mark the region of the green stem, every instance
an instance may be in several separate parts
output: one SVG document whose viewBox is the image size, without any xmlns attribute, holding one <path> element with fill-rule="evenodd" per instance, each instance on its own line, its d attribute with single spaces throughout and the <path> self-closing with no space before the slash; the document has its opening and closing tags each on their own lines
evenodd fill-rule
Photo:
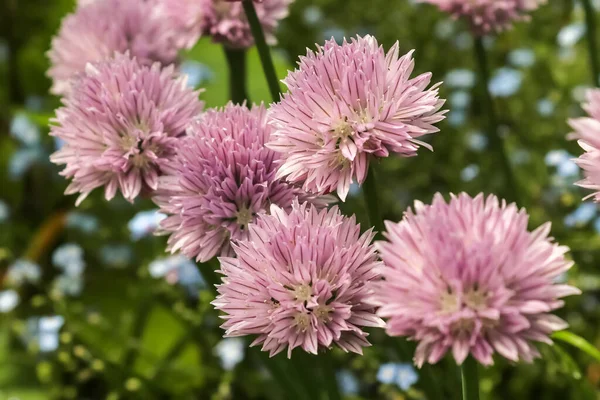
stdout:
<svg viewBox="0 0 600 400">
<path fill-rule="evenodd" d="M 230 98 L 233 103 L 237 104 L 241 104 L 249 101 L 246 84 L 247 79 L 246 64 L 246 55 L 247 53 L 245 49 L 235 49 L 224 46 L 223 47 L 229 68 L 229 82 Z"/>
<path fill-rule="evenodd" d="M 438 384 L 439 380 L 437 379 L 432 365 L 425 364 L 419 371 L 419 379 L 418 386 L 426 395 L 428 399 L 444 399 L 442 391 Z M 411 362 L 414 351 L 411 347 L 409 342 L 402 338 L 389 338 L 392 339 L 395 346 L 397 356 L 404 362 Z"/>
<path fill-rule="evenodd" d="M 596 21 L 596 13 L 592 5 L 591 0 L 582 0 L 583 7 L 585 12 L 586 25 L 587 43 L 588 47 L 591 72 L 593 75 L 593 85 L 598 86 L 600 82 L 600 64 L 598 53 L 598 51 Z"/>
<path fill-rule="evenodd" d="M 160 361 L 154 370 L 152 374 L 151 379 L 158 377 L 161 373 L 169 367 L 175 359 L 177 359 L 189 343 L 193 342 L 195 331 L 192 327 L 187 332 L 187 333 L 181 336 L 175 343 L 171 348 L 164 358 Z"/>
<path fill-rule="evenodd" d="M 367 177 L 363 185 L 363 191 L 365 200 L 365 204 L 368 213 L 370 226 L 374 227 L 376 232 L 378 237 L 384 232 L 384 226 L 379 207 L 379 198 L 377 188 L 377 184 L 375 172 L 372 164 L 369 168 Z"/>
<path fill-rule="evenodd" d="M 130 337 L 131 342 L 129 344 L 123 357 L 123 367 L 130 373 L 134 368 L 135 359 L 141 344 L 143 333 L 148 321 L 153 305 L 153 296 L 150 296 L 142 300 L 136 313 Z"/>
<path fill-rule="evenodd" d="M 473 357 L 469 356 L 463 363 L 461 366 L 462 390 L 463 394 L 463 400 L 479 400 L 479 378 L 477 361 Z"/>
<path fill-rule="evenodd" d="M 484 109 L 487 113 L 488 131 L 488 138 L 492 149 L 499 151 L 500 163 L 504 170 L 507 188 L 503 194 L 504 199 L 508 201 L 516 201 L 519 205 L 523 205 L 519 200 L 519 190 L 507 152 L 504 141 L 498 134 L 498 122 L 494 104 L 488 88 L 490 77 L 488 61 L 486 51 L 481 37 L 477 36 L 475 39 L 475 57 L 480 76 L 480 83 Z"/>
<path fill-rule="evenodd" d="M 322 366 L 324 370 L 324 383 L 326 387 L 327 395 L 328 400 L 341 400 L 342 398 L 340 394 L 338 386 L 337 379 L 331 353 L 327 352 L 328 353 L 322 353 L 319 357 L 320 361 L 322 362 Z"/>
<path fill-rule="evenodd" d="M 252 0 L 243 0 L 242 3 L 252 32 L 267 82 L 273 101 L 276 102 L 280 100 L 281 91 L 270 51 L 265 39 L 264 33 Z"/>
<path fill-rule="evenodd" d="M 219 268 L 219 264 L 218 260 L 215 256 L 214 258 L 204 263 L 197 265 L 203 278 L 209 286 L 209 288 L 213 294 L 217 295 L 216 285 L 220 284 L 221 280 L 219 274 L 216 272 Z"/>
</svg>

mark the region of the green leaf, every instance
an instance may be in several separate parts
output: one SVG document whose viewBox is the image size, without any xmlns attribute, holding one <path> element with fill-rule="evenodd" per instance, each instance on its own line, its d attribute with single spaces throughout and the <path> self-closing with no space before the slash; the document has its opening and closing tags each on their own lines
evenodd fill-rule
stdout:
<svg viewBox="0 0 600 400">
<path fill-rule="evenodd" d="M 586 340 L 583 338 L 569 331 L 561 331 L 553 334 L 551 338 L 562 341 L 571 345 L 577 348 L 595 359 L 600 362 L 600 351 Z"/>
</svg>

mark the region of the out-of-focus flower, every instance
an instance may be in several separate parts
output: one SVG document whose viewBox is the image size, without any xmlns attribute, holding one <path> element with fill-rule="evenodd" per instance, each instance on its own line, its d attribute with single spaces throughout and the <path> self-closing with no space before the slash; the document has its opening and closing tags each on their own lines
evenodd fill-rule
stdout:
<svg viewBox="0 0 600 400">
<path fill-rule="evenodd" d="M 581 226 L 586 224 L 596 217 L 598 210 L 596 204 L 592 203 L 583 203 L 578 206 L 576 210 L 566 216 L 564 220 L 565 225 L 570 227 L 577 226 Z"/>
<path fill-rule="evenodd" d="M 531 362 L 539 354 L 533 342 L 552 343 L 550 333 L 565 328 L 568 324 L 550 312 L 563 306 L 562 297 L 580 293 L 578 289 L 567 285 L 554 283 L 554 278 L 569 269 L 573 263 L 564 258 L 568 248 L 552 242 L 549 222 L 532 232 L 527 231 L 528 217 L 525 210 L 518 210 L 514 204 L 506 205 L 491 194 L 487 199 L 481 194 L 474 198 L 464 194 L 454 196 L 448 203 L 437 193 L 431 206 L 416 202 L 414 211 L 409 210 L 400 223 L 386 223 L 388 241 L 376 242 L 385 266 L 379 269 L 384 279 L 373 284 L 374 302 L 381 306 L 377 315 L 388 319 L 386 332 L 393 336 L 406 336 L 419 343 L 414 357 L 418 366 L 439 361 L 449 350 L 460 365 L 470 353 L 483 365 L 492 365 L 494 351 L 510 360 Z"/>
<path fill-rule="evenodd" d="M 433 125 L 443 119 L 444 112 L 439 111 L 445 101 L 438 98 L 438 84 L 426 89 L 432 79 L 429 72 L 410 79 L 414 64 L 411 52 L 399 58 L 398 42 L 386 53 L 373 36 L 364 36 L 339 45 L 332 39 L 300 59 L 299 69 L 290 73 L 284 81 L 290 92 L 285 94 L 281 102 L 271 107 L 270 114 L 275 131 L 268 147 L 282 153 L 285 160 L 277 175 L 295 183 L 302 183 L 305 190 L 317 193 L 328 193 L 336 190 L 341 199 L 345 199 L 353 180 L 360 184 L 365 181 L 370 159 L 386 157 L 393 152 L 405 157 L 415 156 L 420 146 L 432 148 L 417 138 L 439 130 Z"/>
<path fill-rule="evenodd" d="M 522 82 L 522 73 L 521 71 L 510 68 L 503 67 L 495 71 L 488 84 L 488 88 L 492 96 L 497 97 L 508 97 L 513 95 L 520 89 Z"/>
<path fill-rule="evenodd" d="M 26 343 L 36 345 L 40 352 L 51 352 L 56 350 L 59 345 L 59 332 L 65 322 L 62 316 L 56 315 L 58 316 L 38 317 L 32 317 L 27 320 L 27 329 L 22 336 Z"/>
<path fill-rule="evenodd" d="M 523 48 L 519 48 L 521 49 L 516 49 L 510 52 L 508 57 L 511 64 L 517 67 L 530 67 L 535 64 L 536 59 L 535 52 L 531 49 Z"/>
<path fill-rule="evenodd" d="M 546 0 L 419 0 L 419 1 L 436 5 L 443 11 L 449 13 L 456 18 L 464 18 L 469 22 L 474 33 L 481 35 L 506 29 L 510 27 L 514 21 L 527 20 L 529 19 L 528 13 L 536 9 L 542 4 L 546 3 Z"/>
<path fill-rule="evenodd" d="M 380 365 L 377 375 L 377 380 L 382 383 L 387 384 L 394 384 L 405 391 L 407 390 L 418 381 L 418 375 L 413 366 L 407 363 L 388 363 Z"/>
<path fill-rule="evenodd" d="M 83 271 L 85 267 L 85 262 L 83 258 L 83 250 L 79 245 L 72 243 L 69 243 L 62 245 L 55 250 L 52 255 L 52 262 L 54 266 L 62 270 L 67 275 L 80 275 Z"/>
<path fill-rule="evenodd" d="M 18 305 L 19 301 L 19 296 L 17 292 L 13 290 L 5 290 L 0 292 L 0 313 L 7 313 L 12 311 Z"/>
<path fill-rule="evenodd" d="M 0 200 L 0 223 L 7 221 L 10 215 L 10 211 L 9 207 L 5 201 Z"/>
<path fill-rule="evenodd" d="M 227 46 L 234 48 L 246 48 L 251 47 L 254 43 L 254 39 L 242 5 L 238 2 L 219 0 L 198 0 L 203 6 L 203 32 L 208 35 L 212 36 L 214 41 L 223 43 Z M 256 13 L 264 31 L 267 43 L 273 45 L 277 42 L 274 34 L 279 22 L 289 14 L 289 6 L 294 0 L 264 0 L 255 4 Z"/>
<path fill-rule="evenodd" d="M 128 222 L 128 226 L 132 240 L 136 241 L 151 234 L 159 227 L 160 223 L 167 216 L 155 210 L 150 210 L 148 211 L 143 211 L 138 213 Z"/>
<path fill-rule="evenodd" d="M 67 215 L 67 219 L 66 223 L 69 228 L 74 228 L 86 233 L 92 233 L 99 228 L 99 224 L 98 220 L 95 216 L 88 214 L 76 211 L 72 211 Z"/>
<path fill-rule="evenodd" d="M 447 85 L 454 88 L 462 88 L 467 89 L 473 87 L 476 81 L 476 76 L 474 72 L 470 70 L 466 69 L 454 69 L 446 74 L 444 82 Z"/>
<path fill-rule="evenodd" d="M 133 253 L 130 247 L 124 244 L 118 245 L 109 245 L 103 246 L 100 250 L 100 256 L 102 260 L 107 266 L 115 268 L 121 268 L 126 266 L 132 261 L 133 257 Z"/>
<path fill-rule="evenodd" d="M 226 338 L 221 341 L 215 346 L 215 353 L 220 359 L 222 367 L 226 370 L 231 370 L 244 359 L 245 344 L 243 339 L 239 338 Z"/>
<path fill-rule="evenodd" d="M 197 61 L 191 60 L 185 60 L 180 66 L 179 70 L 188 77 L 187 83 L 189 87 L 195 88 L 202 84 L 208 83 L 213 79 L 214 75 L 213 71 L 206 65 Z"/>
<path fill-rule="evenodd" d="M 187 289 L 190 295 L 195 295 L 199 289 L 206 286 L 206 284 L 194 262 L 184 256 L 178 255 L 155 259 L 148 266 L 150 275 L 155 278 L 164 278 L 170 285 L 178 284 Z"/>
<path fill-rule="evenodd" d="M 38 126 L 28 118 L 28 116 L 24 113 L 17 113 L 11 122 L 10 129 L 11 136 L 12 136 L 18 140 L 24 145 L 28 147 L 33 147 L 39 145 L 40 141 L 40 134 Z"/>
<path fill-rule="evenodd" d="M 168 216 L 161 223 L 162 232 L 171 234 L 168 240 L 168 249 L 174 252 L 179 250 L 188 257 L 204 262 L 217 255 L 232 255 L 230 240 L 246 239 L 248 226 L 259 214 L 267 212 L 271 203 L 288 209 L 296 196 L 325 205 L 327 200 L 307 195 L 304 191 L 275 177 L 280 160 L 278 154 L 264 146 L 272 131 L 267 122 L 265 107 L 257 105 L 251 109 L 229 103 L 224 109 L 207 111 L 190 129 L 189 136 L 181 141 L 175 161 L 169 165 L 168 173 L 160 179 L 160 187 L 155 196 L 155 201 Z"/>
<path fill-rule="evenodd" d="M 588 113 L 588 117 L 577 118 L 569 120 L 569 124 L 575 131 L 568 136 L 571 139 L 578 140 L 578 143 L 584 152 L 575 162 L 584 172 L 584 179 L 578 182 L 577 185 L 595 191 L 587 197 L 594 197 L 596 202 L 600 202 L 600 89 L 592 89 L 587 92 L 587 102 L 583 104 L 584 110 Z"/>
<path fill-rule="evenodd" d="M 574 46 L 585 34 L 586 30 L 586 25 L 583 23 L 576 23 L 563 27 L 557 35 L 557 41 L 560 46 L 565 48 L 569 48 Z"/>
<path fill-rule="evenodd" d="M 82 275 L 72 275 L 64 274 L 55 278 L 55 279 L 52 283 L 51 293 L 56 296 L 79 296 L 83 289 L 84 284 L 84 280 Z"/>
<path fill-rule="evenodd" d="M 252 345 L 262 344 L 262 351 L 269 351 L 271 356 L 287 349 L 288 358 L 297 346 L 309 353 L 317 354 L 319 348 L 330 348 L 334 343 L 344 350 L 362 354 L 362 347 L 370 345 L 363 327 L 383 327 L 383 321 L 377 317 L 369 301 L 370 290 L 367 284 L 377 277 L 376 269 L 380 264 L 371 242 L 373 235 L 372 229 L 362 235 L 354 217 L 349 218 L 342 216 L 337 207 L 320 211 L 313 206 L 294 202 L 289 214 L 277 206 L 271 206 L 271 215 L 263 215 L 249 226 L 249 239 L 239 241 L 233 245 L 237 258 L 224 257 L 220 258 L 223 283 L 217 287 L 219 294 L 213 304 L 224 313 L 226 337 L 259 335 Z"/>
<path fill-rule="evenodd" d="M 43 153 L 40 147 L 31 147 L 29 148 L 22 148 L 14 152 L 9 162 L 9 174 L 10 178 L 14 180 L 19 179 L 35 164 L 43 159 Z"/>
<path fill-rule="evenodd" d="M 112 199 L 118 190 L 131 202 L 143 191 L 156 190 L 162 169 L 174 155 L 176 144 L 188 125 L 201 112 L 203 104 L 198 99 L 198 93 L 186 87 L 184 78 L 175 74 L 172 66 L 161 69 L 160 65 L 141 66 L 137 60 L 125 55 L 116 55 L 114 60 L 93 65 L 88 63 L 85 76 L 80 79 L 69 99 L 63 101 L 65 106 L 57 110 L 55 124 L 51 128 L 51 134 L 64 140 L 65 145 L 51 156 L 51 161 L 59 165 L 67 164 L 61 174 L 72 180 L 65 194 L 81 193 L 76 202 L 78 206 L 94 188 L 104 186 L 106 200 Z"/>
<path fill-rule="evenodd" d="M 199 1 L 189 0 L 105 0 L 87 2 L 80 5 L 74 13 L 65 16 L 58 34 L 53 40 L 51 50 L 47 53 L 52 65 L 47 74 L 53 80 L 52 93 L 66 95 L 71 92 L 74 79 L 84 72 L 86 64 L 109 60 L 116 52 L 121 53 L 128 51 L 142 64 L 150 65 L 154 62 L 159 62 L 165 65 L 176 62 L 178 50 L 182 48 L 190 48 L 199 38 L 201 29 L 202 7 Z"/>
<path fill-rule="evenodd" d="M 19 259 L 9 266 L 8 270 L 6 274 L 6 282 L 11 285 L 19 286 L 25 283 L 38 283 L 41 277 L 41 272 L 40 267 L 36 264 L 28 260 L 23 259 Z"/>
<path fill-rule="evenodd" d="M 336 378 L 338 385 L 344 395 L 357 395 L 360 389 L 360 384 L 358 380 L 354 374 L 350 371 L 346 370 L 341 370 L 336 373 Z"/>
</svg>

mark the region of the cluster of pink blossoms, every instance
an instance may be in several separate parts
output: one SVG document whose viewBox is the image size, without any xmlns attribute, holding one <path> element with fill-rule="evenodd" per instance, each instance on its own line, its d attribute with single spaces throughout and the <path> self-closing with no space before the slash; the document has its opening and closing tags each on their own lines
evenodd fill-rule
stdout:
<svg viewBox="0 0 600 400">
<path fill-rule="evenodd" d="M 569 122 L 571 126 L 575 131 L 569 135 L 569 139 L 576 139 L 581 147 L 585 152 L 575 161 L 583 170 L 585 174 L 585 178 L 577 184 L 584 188 L 595 190 L 589 197 L 594 197 L 596 202 L 600 202 L 600 89 L 590 89 L 587 94 L 587 102 L 582 106 L 589 116 L 570 120 Z"/>
<path fill-rule="evenodd" d="M 448 204 L 438 193 L 430 206 L 416 201 L 414 213 L 410 209 L 400 223 L 386 223 L 388 241 L 376 243 L 385 266 L 378 270 L 385 279 L 374 284 L 374 300 L 379 306 L 378 315 L 388 319 L 387 330 L 390 335 L 407 337 L 419 342 L 415 356 L 415 364 L 437 363 L 450 349 L 458 365 L 470 354 L 485 366 L 493 363 L 492 354 L 496 352 L 512 361 L 522 360 L 529 362 L 539 355 L 532 341 L 551 343 L 549 334 L 567 327 L 565 322 L 549 312 L 563 306 L 562 297 L 579 293 L 578 289 L 562 284 L 556 284 L 554 280 L 574 264 L 564 258 L 569 248 L 555 244 L 549 236 L 550 224 L 544 224 L 532 232 L 527 231 L 528 216 L 524 210 L 519 211 L 514 204 L 507 205 L 492 195 L 486 198 L 481 194 L 473 198 L 465 194 L 452 197 Z"/>
<path fill-rule="evenodd" d="M 477 34 L 482 35 L 503 30 L 509 27 L 514 21 L 525 20 L 528 18 L 527 13 L 536 9 L 542 4 L 546 3 L 546 0 L 419 0 L 419 1 L 433 4 L 438 6 L 442 10 L 451 14 L 457 18 L 465 18 L 471 25 L 472 30 Z"/>
<path fill-rule="evenodd" d="M 282 153 L 285 160 L 277 176 L 302 184 L 305 190 L 317 193 L 336 191 L 343 201 L 346 197 L 352 181 L 362 184 L 366 177 L 370 160 L 386 157 L 392 152 L 406 157 L 415 156 L 420 146 L 432 148 L 417 138 L 439 130 L 433 125 L 442 120 L 444 112 L 440 110 L 445 101 L 438 98 L 438 85 L 427 88 L 431 80 L 431 73 L 425 73 L 414 78 L 410 77 L 414 67 L 412 52 L 400 57 L 398 42 L 386 53 L 373 36 L 364 36 L 339 45 L 332 39 L 300 59 L 298 70 L 291 72 L 284 81 L 290 91 L 284 94 L 281 102 L 273 105 L 269 113 L 276 131 L 268 147 Z"/>
<path fill-rule="evenodd" d="M 254 344 L 273 355 L 286 350 L 289 358 L 295 347 L 313 354 L 334 346 L 360 354 L 368 344 L 366 327 L 387 327 L 388 334 L 404 336 L 419 342 L 415 356 L 416 364 L 435 363 L 450 350 L 459 365 L 470 354 L 483 364 L 492 364 L 494 352 L 512 361 L 530 361 L 539 354 L 532 342 L 550 342 L 549 335 L 567 324 L 550 313 L 563 305 L 562 297 L 580 292 L 571 286 L 554 283 L 573 264 L 564 257 L 568 249 L 551 241 L 548 223 L 529 233 L 526 213 L 493 197 L 454 195 L 448 203 L 438 194 L 430 206 L 417 202 L 400 223 L 387 222 L 387 241 L 372 244 L 373 230 L 361 234 L 354 217 L 344 217 L 336 207 L 327 209 L 333 191 L 344 201 L 352 181 L 363 184 L 371 161 L 395 155 L 414 157 L 420 147 L 432 148 L 419 138 L 438 131 L 435 125 L 445 117 L 437 85 L 430 86 L 431 73 L 411 77 L 414 66 L 411 52 L 400 57 L 398 42 L 387 53 L 371 35 L 338 44 L 333 39 L 301 59 L 298 68 L 284 80 L 290 91 L 268 111 L 262 106 L 232 105 L 202 112 L 203 104 L 172 67 L 151 62 L 173 63 L 178 49 L 192 46 L 202 30 L 230 47 L 243 48 L 252 45 L 252 36 L 241 4 L 223 0 L 87 0 L 65 21 L 50 53 L 55 92 L 67 94 L 50 133 L 63 140 L 64 146 L 50 158 L 65 167 L 62 174 L 72 181 L 65 193 L 80 193 L 77 205 L 94 189 L 103 186 L 107 200 L 120 191 L 129 202 L 142 193 L 150 195 L 168 217 L 161 222 L 162 233 L 169 234 L 168 249 L 205 262 L 220 254 L 222 279 L 214 305 L 224 313 L 226 336 L 257 335 Z M 467 14 L 480 33 L 502 27 L 539 2 L 474 0 L 434 2 L 456 14 Z M 588 174 L 584 186 L 600 190 L 600 175 L 594 168 L 600 146 L 592 136 L 600 131 L 600 92 L 594 91 L 586 108 L 592 117 L 571 121 L 586 153 L 579 162 Z M 269 38 L 291 0 L 263 0 L 255 6 Z"/>
</svg>

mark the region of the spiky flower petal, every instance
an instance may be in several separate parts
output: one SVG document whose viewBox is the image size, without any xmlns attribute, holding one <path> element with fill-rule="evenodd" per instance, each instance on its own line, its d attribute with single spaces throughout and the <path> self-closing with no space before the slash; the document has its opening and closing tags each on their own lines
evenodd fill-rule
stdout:
<svg viewBox="0 0 600 400">
<path fill-rule="evenodd" d="M 88 64 L 85 74 L 76 84 L 70 97 L 63 100 L 64 106 L 58 110 L 50 134 L 64 141 L 64 145 L 51 156 L 51 162 L 67 165 L 61 174 L 72 180 L 65 194 L 81 193 L 77 201 L 77 205 L 95 188 L 105 186 L 105 199 L 110 200 L 119 189 L 127 200 L 131 201 L 144 191 L 156 190 L 162 169 L 174 155 L 176 142 L 184 135 L 187 125 L 202 111 L 203 103 L 198 100 L 198 93 L 186 87 L 186 79 L 174 73 L 174 66 L 163 68 L 157 63 L 151 66 L 142 66 L 136 59 L 126 55 L 117 54 L 113 60 L 96 64 Z"/>
<path fill-rule="evenodd" d="M 225 108 L 208 110 L 203 117 L 192 124 L 188 136 L 178 146 L 178 153 L 167 174 L 160 178 L 160 187 L 154 200 L 168 217 L 160 223 L 164 234 L 169 232 L 168 249 L 174 252 L 180 250 L 188 257 L 204 262 L 217 255 L 231 255 L 230 239 L 244 239 L 248 237 L 248 224 L 254 221 L 258 215 L 269 211 L 270 204 L 274 204 L 288 209 L 296 197 L 324 205 L 330 200 L 309 195 L 302 190 L 274 177 L 280 161 L 279 155 L 263 145 L 272 132 L 267 122 L 265 108 L 261 105 L 249 109 L 244 105 L 239 106 L 229 103 Z"/>
<path fill-rule="evenodd" d="M 332 39 L 300 59 L 298 69 L 288 75 L 284 82 L 289 88 L 280 103 L 273 105 L 270 112 L 275 130 L 269 147 L 283 154 L 285 162 L 277 175 L 295 183 L 302 183 L 305 190 L 317 193 L 328 193 L 335 190 L 344 201 L 352 181 L 364 183 L 370 159 L 386 157 L 392 152 L 406 157 L 415 156 L 420 146 L 431 147 L 416 138 L 439 130 L 433 125 L 444 118 L 440 109 L 445 101 L 438 99 L 438 84 L 428 89 L 431 77 L 429 72 L 410 79 L 414 64 L 411 52 L 399 58 L 398 42 L 386 53 L 373 36 L 364 36 L 339 45 Z"/>
<path fill-rule="evenodd" d="M 300 347 L 306 352 L 316 354 L 320 348 L 328 348 L 335 344 L 344 350 L 362 354 L 362 348 L 369 345 L 362 327 L 384 327 L 383 321 L 376 316 L 374 307 L 368 301 L 370 291 L 368 283 L 377 277 L 376 269 L 380 264 L 371 242 L 374 235 L 371 229 L 362 235 L 354 217 L 344 217 L 336 207 L 320 211 L 313 206 L 294 202 L 289 213 L 273 204 L 270 215 L 263 215 L 249 226 L 249 237 L 234 244 L 236 258 L 225 257 L 220 259 L 223 282 L 218 288 L 219 295 L 213 304 L 224 313 L 226 336 L 259 335 L 252 345 L 262 344 L 262 350 L 269 351 L 272 356 L 286 349 L 289 358 L 294 348 Z"/>
<path fill-rule="evenodd" d="M 386 222 L 386 241 L 375 243 L 386 266 L 380 269 L 384 280 L 374 284 L 374 302 L 381 306 L 377 315 L 388 319 L 386 332 L 393 336 L 405 336 L 419 343 L 414 357 L 417 365 L 437 362 L 450 350 L 459 365 L 470 354 L 484 365 L 492 364 L 494 351 L 512 361 L 531 361 L 539 355 L 533 342 L 551 343 L 550 334 L 567 326 L 565 322 L 550 312 L 563 306 L 562 297 L 580 293 L 578 289 L 564 284 L 557 284 L 553 281 L 573 265 L 564 257 L 569 248 L 554 243 L 549 235 L 550 223 L 544 224 L 532 232 L 527 231 L 528 217 L 524 209 L 518 210 L 515 204 L 508 205 L 492 195 L 486 198 L 481 194 L 473 198 L 464 193 L 453 197 L 448 203 L 438 193 L 430 206 L 416 201 L 414 211 L 409 210 L 400 223 Z"/>
</svg>

